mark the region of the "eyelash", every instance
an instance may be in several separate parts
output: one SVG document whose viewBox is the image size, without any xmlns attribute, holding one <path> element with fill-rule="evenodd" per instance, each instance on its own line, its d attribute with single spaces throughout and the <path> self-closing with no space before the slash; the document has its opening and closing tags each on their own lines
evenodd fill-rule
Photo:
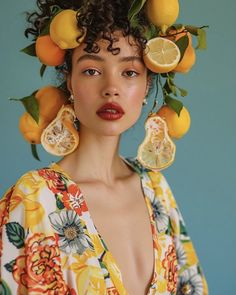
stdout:
<svg viewBox="0 0 236 295">
<path fill-rule="evenodd" d="M 84 71 L 83 72 L 83 73 L 89 76 L 97 76 L 93 74 L 91 74 L 91 72 L 95 73 L 96 72 L 100 74 L 101 73 L 97 70 L 93 69 L 88 69 Z M 126 74 L 129 73 L 133 73 L 136 75 L 130 75 L 132 76 L 128 75 L 125 75 L 130 78 L 135 77 L 139 75 L 139 73 L 133 70 L 129 70 L 125 71 Z"/>
</svg>

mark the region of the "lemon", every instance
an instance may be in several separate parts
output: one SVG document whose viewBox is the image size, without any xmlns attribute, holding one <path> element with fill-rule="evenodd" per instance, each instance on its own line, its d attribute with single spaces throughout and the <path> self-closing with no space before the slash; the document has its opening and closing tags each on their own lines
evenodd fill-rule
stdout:
<svg viewBox="0 0 236 295">
<path fill-rule="evenodd" d="M 71 9 L 65 9 L 57 14 L 53 19 L 50 25 L 50 36 L 53 41 L 54 42 L 62 49 L 68 49 L 77 47 L 83 41 L 84 37 L 84 36 L 85 35 L 81 36 L 82 32 L 78 29 L 77 23 L 77 19 L 76 17 L 77 13 L 78 12 Z M 81 38 L 77 41 L 78 36 L 79 37 Z"/>
<path fill-rule="evenodd" d="M 148 19 L 156 26 L 161 28 L 163 34 L 164 32 L 165 34 L 166 29 L 173 24 L 174 24 L 179 14 L 179 4 L 178 0 L 148 0 L 146 6 Z"/>
<path fill-rule="evenodd" d="M 165 121 L 161 117 L 154 115 L 148 118 L 145 124 L 145 128 L 146 132 L 145 137 L 138 149 L 137 157 L 140 163 L 146 167 L 155 171 L 158 171 L 166 168 L 173 163 L 175 157 L 175 153 L 176 149 L 175 145 L 168 135 L 167 128 Z"/>
<path fill-rule="evenodd" d="M 158 73 L 166 73 L 172 71 L 177 65 L 179 61 L 181 56 L 180 51 L 177 45 L 172 41 L 165 38 L 159 37 L 155 37 L 157 38 L 150 39 L 147 43 L 146 49 L 144 50 L 144 54 L 143 56 L 144 62 L 148 69 L 149 69 L 153 72 Z"/>
<path fill-rule="evenodd" d="M 180 116 L 171 108 L 166 105 L 164 105 L 158 110 L 157 115 L 158 115 L 163 118 L 166 122 L 168 127 L 168 132 L 170 136 L 170 137 L 174 138 L 179 139 L 187 133 L 190 127 L 191 121 L 190 115 L 188 111 L 184 106 L 180 112 Z"/>
<path fill-rule="evenodd" d="M 56 117 L 48 126 L 43 132 L 41 136 L 41 143 L 45 150 L 50 153 L 57 156 L 63 156 L 71 153 L 77 148 L 79 141 L 79 137 L 78 133 L 73 124 L 73 122 L 76 116 L 73 109 L 71 105 L 66 105 L 61 108 Z"/>
</svg>

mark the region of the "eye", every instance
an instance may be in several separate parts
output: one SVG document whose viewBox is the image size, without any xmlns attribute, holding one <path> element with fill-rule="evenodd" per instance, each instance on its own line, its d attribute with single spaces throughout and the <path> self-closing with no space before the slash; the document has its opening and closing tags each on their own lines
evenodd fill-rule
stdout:
<svg viewBox="0 0 236 295">
<path fill-rule="evenodd" d="M 125 72 L 125 76 L 130 77 L 135 77 L 139 75 L 139 73 L 135 71 L 131 70 L 129 70 Z"/>
<path fill-rule="evenodd" d="M 88 69 L 84 71 L 83 72 L 83 73 L 89 76 L 96 76 L 100 74 L 97 70 L 93 69 Z"/>
</svg>

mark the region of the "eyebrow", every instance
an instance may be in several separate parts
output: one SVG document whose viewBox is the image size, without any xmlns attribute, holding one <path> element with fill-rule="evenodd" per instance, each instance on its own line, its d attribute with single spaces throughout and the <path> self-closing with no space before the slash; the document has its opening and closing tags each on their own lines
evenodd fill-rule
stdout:
<svg viewBox="0 0 236 295">
<path fill-rule="evenodd" d="M 100 56 L 92 54 L 85 54 L 81 56 L 80 56 L 77 61 L 77 63 L 78 63 L 82 62 L 80 61 L 89 60 L 99 61 L 102 62 L 106 60 Z M 143 63 L 142 58 L 137 56 L 124 56 L 126 57 L 121 57 L 119 60 L 119 62 L 126 62 L 133 61 L 137 61 L 141 63 Z"/>
</svg>

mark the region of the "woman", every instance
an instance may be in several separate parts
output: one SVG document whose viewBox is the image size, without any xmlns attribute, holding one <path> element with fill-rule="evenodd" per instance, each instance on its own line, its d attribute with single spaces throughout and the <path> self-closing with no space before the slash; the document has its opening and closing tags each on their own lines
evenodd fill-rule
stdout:
<svg viewBox="0 0 236 295">
<path fill-rule="evenodd" d="M 1 201 L 1 232 L 2 236 L 1 263 L 2 294 L 129 294 L 133 295 L 156 294 L 207 294 L 206 283 L 191 242 L 186 232 L 183 220 L 167 182 L 160 172 L 153 172 L 142 167 L 137 161 L 123 158 L 119 155 L 119 145 L 121 134 L 135 124 L 141 114 L 143 102 L 149 90 L 150 77 L 142 58 L 142 52 L 145 46 L 145 39 L 139 30 L 132 30 L 127 17 L 129 6 L 128 1 L 92 1 L 86 5 L 76 4 L 72 1 L 49 1 L 44 4 L 39 1 L 41 9 L 53 3 L 65 8 L 82 9 L 77 24 L 86 29 L 86 36 L 83 43 L 67 53 L 67 89 L 70 93 L 76 115 L 80 123 L 79 144 L 74 152 L 48 167 L 26 173 L 18 181 L 6 194 Z M 38 15 L 38 20 L 43 20 L 43 16 Z"/>
</svg>

